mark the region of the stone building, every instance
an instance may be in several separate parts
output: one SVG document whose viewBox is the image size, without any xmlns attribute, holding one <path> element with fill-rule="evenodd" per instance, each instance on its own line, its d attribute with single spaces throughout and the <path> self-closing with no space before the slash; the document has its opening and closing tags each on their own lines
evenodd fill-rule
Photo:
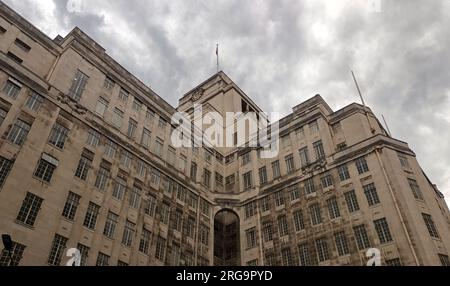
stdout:
<svg viewBox="0 0 450 286">
<path fill-rule="evenodd" d="M 0 265 L 65 265 L 68 259 L 65 252 L 72 247 L 81 251 L 81 265 L 366 265 L 366 251 L 372 247 L 380 250 L 382 265 L 449 265 L 450 239 L 449 212 L 442 194 L 427 178 L 408 144 L 390 137 L 370 110 L 354 103 L 334 112 L 319 94 L 294 107 L 292 113 L 280 120 L 280 150 L 277 158 L 261 159 L 259 148 L 240 147 L 214 148 L 175 148 L 171 146 L 172 116 L 176 111 L 193 112 L 194 103 L 201 104 L 204 111 L 216 111 L 223 115 L 229 111 L 262 111 L 224 72 L 217 73 L 181 97 L 178 108 L 173 107 L 111 58 L 100 45 L 76 27 L 67 36 L 51 39 L 1 2 L 0 14 L 0 234 L 9 234 L 14 242 L 12 257 L 4 250 L 0 256 Z"/>
</svg>

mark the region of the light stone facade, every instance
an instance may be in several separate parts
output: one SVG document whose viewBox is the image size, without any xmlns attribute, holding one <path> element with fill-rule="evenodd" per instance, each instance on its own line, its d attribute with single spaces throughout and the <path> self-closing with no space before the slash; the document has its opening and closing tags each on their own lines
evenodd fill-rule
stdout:
<svg viewBox="0 0 450 286">
<path fill-rule="evenodd" d="M 223 148 L 171 148 L 171 116 L 177 111 L 192 113 L 194 103 L 201 104 L 204 112 L 262 111 L 224 72 L 217 73 L 180 98 L 178 108 L 173 107 L 111 58 L 102 47 L 76 27 L 64 38 L 59 36 L 52 40 L 1 2 L 0 7 L 0 135 L 0 234 L 10 234 L 14 242 L 13 262 L 3 250 L 0 265 L 64 265 L 68 259 L 66 249 L 80 248 L 84 265 L 366 265 L 368 248 L 380 249 L 382 265 L 447 265 L 450 252 L 450 214 L 442 194 L 427 178 L 407 143 L 392 138 L 369 109 L 354 103 L 334 112 L 319 94 L 294 107 L 292 113 L 280 120 L 280 151 L 277 158 L 262 159 L 258 148 L 235 147 Z"/>
</svg>

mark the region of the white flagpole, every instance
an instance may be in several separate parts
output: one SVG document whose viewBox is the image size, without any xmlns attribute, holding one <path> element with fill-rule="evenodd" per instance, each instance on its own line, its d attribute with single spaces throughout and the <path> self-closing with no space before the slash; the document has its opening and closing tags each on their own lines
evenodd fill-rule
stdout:
<svg viewBox="0 0 450 286">
<path fill-rule="evenodd" d="M 218 52 L 218 46 L 220 45 L 216 44 L 216 54 L 217 64 L 216 62 L 217 68 L 217 72 L 219 72 L 219 58 L 218 54 L 219 50 Z"/>
</svg>

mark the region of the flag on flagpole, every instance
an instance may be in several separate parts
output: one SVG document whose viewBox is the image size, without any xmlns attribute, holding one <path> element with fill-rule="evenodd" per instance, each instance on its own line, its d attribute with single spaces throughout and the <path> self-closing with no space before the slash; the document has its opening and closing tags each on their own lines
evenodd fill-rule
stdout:
<svg viewBox="0 0 450 286">
<path fill-rule="evenodd" d="M 219 64 L 218 49 L 218 44 L 216 44 L 216 53 L 217 65 L 216 69 L 217 67 L 217 72 L 219 72 Z"/>
</svg>

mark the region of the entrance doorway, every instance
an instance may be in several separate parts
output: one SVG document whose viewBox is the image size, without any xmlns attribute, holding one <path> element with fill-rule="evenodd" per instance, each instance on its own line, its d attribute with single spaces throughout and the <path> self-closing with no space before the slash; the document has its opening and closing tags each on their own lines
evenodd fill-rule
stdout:
<svg viewBox="0 0 450 286">
<path fill-rule="evenodd" d="M 240 237 L 239 232 L 240 228 L 238 215 L 233 210 L 225 209 L 220 211 L 215 215 L 214 222 L 214 266 L 240 266 L 240 243 L 239 239 Z"/>
</svg>

